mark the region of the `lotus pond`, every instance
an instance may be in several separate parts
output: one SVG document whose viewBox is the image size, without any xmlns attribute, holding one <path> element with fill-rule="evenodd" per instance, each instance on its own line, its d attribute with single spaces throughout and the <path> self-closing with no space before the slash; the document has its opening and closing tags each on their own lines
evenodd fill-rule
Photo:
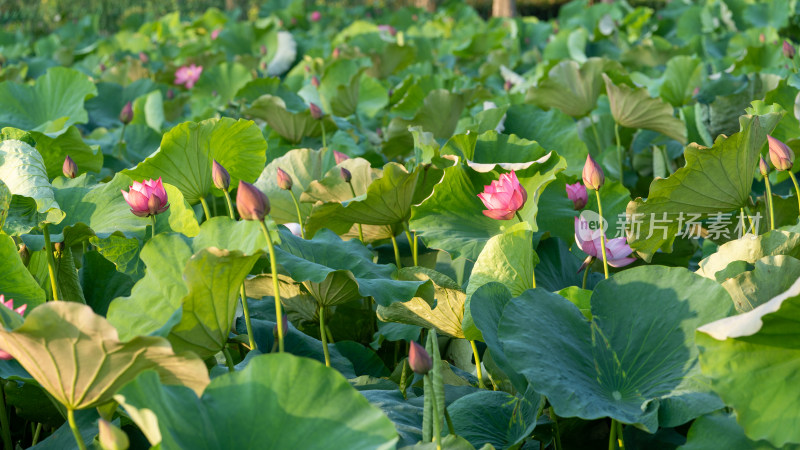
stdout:
<svg viewBox="0 0 800 450">
<path fill-rule="evenodd" d="M 796 0 L 678 0 L 654 8 L 619 2 L 570 1 L 550 21 L 531 17 L 484 19 L 463 2 L 448 1 L 435 10 L 304 5 L 303 1 L 275 1 L 244 11 L 150 18 L 131 12 L 114 32 L 100 30 L 95 15 L 68 21 L 47 35 L 32 35 L 8 23 L 0 35 L 0 428 L 3 448 L 202 449 L 755 449 L 800 448 L 800 194 L 792 164 L 800 145 L 800 78 L 795 46 L 800 34 Z"/>
</svg>

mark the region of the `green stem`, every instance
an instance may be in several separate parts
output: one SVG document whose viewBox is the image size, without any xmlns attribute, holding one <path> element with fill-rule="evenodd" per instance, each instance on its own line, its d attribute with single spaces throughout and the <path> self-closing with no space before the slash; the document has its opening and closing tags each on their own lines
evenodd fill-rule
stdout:
<svg viewBox="0 0 800 450">
<path fill-rule="evenodd" d="M 476 343 L 474 340 L 470 340 L 471 345 L 474 357 L 476 366 L 476 372 L 478 380 L 478 384 L 480 389 L 484 389 L 485 385 L 483 381 L 481 363 Z"/>
<path fill-rule="evenodd" d="M 400 258 L 399 250 L 396 238 L 392 234 L 391 239 L 394 251 L 395 260 L 396 260 L 397 269 L 401 269 L 402 267 L 401 263 Z"/>
<path fill-rule="evenodd" d="M 624 441 L 623 430 L 623 426 L 621 422 L 617 421 L 617 433 L 618 445 L 620 450 L 624 450 L 625 446 Z"/>
<path fill-rule="evenodd" d="M 212 217 L 210 213 L 208 205 L 205 199 L 206 198 L 201 197 L 200 200 L 204 213 L 205 216 L 204 221 L 208 220 Z"/>
<path fill-rule="evenodd" d="M 266 238 L 270 255 L 270 265 L 273 283 L 276 314 L 276 326 L 278 333 L 278 348 L 280 353 L 284 352 L 284 335 L 282 315 L 282 308 L 279 291 L 280 291 L 277 269 L 277 263 L 273 241 L 264 221 L 259 221 L 263 232 Z"/>
<path fill-rule="evenodd" d="M 453 423 L 446 406 L 445 405 L 444 412 L 445 418 L 447 425 L 449 434 L 454 435 L 455 437 L 456 434 Z"/>
<path fill-rule="evenodd" d="M 590 122 L 591 126 L 596 142 L 598 146 L 598 150 L 601 154 L 603 150 L 603 148 L 602 142 L 600 138 L 600 137 L 593 120 L 592 119 L 590 115 L 588 118 Z"/>
<path fill-rule="evenodd" d="M 553 422 L 554 442 L 555 450 L 561 450 L 562 448 L 559 429 L 557 420 L 557 416 L 555 414 L 552 405 L 549 408 L 549 416 Z"/>
<path fill-rule="evenodd" d="M 234 367 L 232 356 L 227 346 L 223 346 L 223 347 L 222 351 L 225 358 L 225 361 L 228 368 L 229 372 L 234 372 L 235 370 L 235 365 Z"/>
<path fill-rule="evenodd" d="M 223 191 L 226 202 L 229 215 L 231 219 L 235 220 L 234 210 L 230 196 L 229 192 L 226 190 L 224 191 Z"/>
<path fill-rule="evenodd" d="M 433 422 L 433 435 L 437 450 L 442 450 L 441 441 L 441 417 L 439 416 L 436 396 L 434 392 L 432 392 L 428 395 L 431 395 Z M 430 386 L 433 386 L 433 380 L 430 374 L 425 375 Z"/>
<path fill-rule="evenodd" d="M 242 283 L 240 287 L 240 293 L 242 304 L 242 308 L 246 326 L 250 348 L 252 349 L 256 349 L 250 316 L 249 307 L 246 294 L 244 283 Z"/>
<path fill-rule="evenodd" d="M 416 231 L 415 231 L 411 234 L 413 234 L 413 253 L 415 265 L 418 265 L 418 252 L 419 254 L 418 247 L 418 241 Z"/>
<path fill-rule="evenodd" d="M 407 388 L 406 384 L 408 368 L 409 367 L 407 358 L 402 361 L 403 367 L 401 373 L 400 383 L 399 386 L 404 399 L 407 399 L 406 388 Z"/>
<path fill-rule="evenodd" d="M 50 224 L 45 223 L 42 227 L 45 243 L 45 247 L 47 255 L 47 260 L 49 276 L 53 296 L 53 300 L 57 301 L 59 300 L 56 274 L 55 267 L 55 263 L 53 255 L 53 247 L 51 242 L 49 229 L 48 226 Z"/>
<path fill-rule="evenodd" d="M 332 332 L 329 326 L 327 324 L 325 328 L 328 339 L 328 343 L 331 344 L 335 344 L 335 340 L 334 340 Z"/>
<path fill-rule="evenodd" d="M 67 417 L 69 425 L 71 429 L 79 450 L 86 450 L 86 446 L 75 421 L 74 414 L 74 410 L 67 407 Z"/>
<path fill-rule="evenodd" d="M 619 125 L 615 122 L 615 132 L 617 151 L 620 175 L 620 183 L 623 179 L 623 154 L 619 132 Z"/>
<path fill-rule="evenodd" d="M 0 425 L 2 428 L 2 437 L 4 448 L 9 449 L 13 448 L 11 436 L 10 423 L 10 418 L 7 411 L 5 395 L 4 392 L 0 392 Z"/>
<path fill-rule="evenodd" d="M 515 214 L 518 219 L 520 223 L 524 222 L 524 221 L 519 212 L 517 211 L 516 210 Z"/>
<path fill-rule="evenodd" d="M 324 117 L 320 122 L 321 127 L 322 131 L 322 142 L 323 148 L 326 148 L 327 147 L 326 142 L 326 132 L 324 122 Z"/>
<path fill-rule="evenodd" d="M 120 139 L 117 144 L 116 152 L 119 159 L 123 161 L 127 162 L 127 159 L 125 153 L 126 144 L 125 139 L 125 133 L 127 124 L 123 124 L 121 132 Z"/>
<path fill-rule="evenodd" d="M 595 191 L 598 205 L 598 213 L 600 217 L 601 223 L 601 243 L 604 271 L 605 279 L 609 279 L 609 272 L 607 258 L 605 239 L 605 232 L 602 228 L 603 222 L 604 220 L 602 210 L 601 200 L 599 192 L 599 189 Z"/>
<path fill-rule="evenodd" d="M 617 430 L 616 421 L 615 419 L 611 419 L 610 433 L 609 437 L 608 446 L 608 450 L 615 450 L 616 448 L 616 438 Z"/>
<path fill-rule="evenodd" d="M 796 178 L 794 174 L 791 170 L 788 170 L 789 175 L 793 183 L 795 188 L 798 201 L 799 213 L 800 211 L 800 187 Z"/>
<path fill-rule="evenodd" d="M 291 196 L 295 206 L 298 219 L 298 223 L 300 227 L 301 235 L 302 238 L 305 239 L 303 222 L 298 200 L 292 190 L 290 188 L 289 192 Z"/>
<path fill-rule="evenodd" d="M 364 244 L 366 244 L 364 240 L 362 226 L 359 222 L 357 225 L 359 236 L 359 240 Z M 350 188 L 352 194 L 354 198 L 357 196 L 353 187 L 352 182 L 349 181 L 347 182 Z"/>
<path fill-rule="evenodd" d="M 151 233 L 151 239 L 155 237 L 156 233 L 156 215 L 151 215 L 151 222 L 152 226 Z"/>
<path fill-rule="evenodd" d="M 584 272 L 582 283 L 582 289 L 586 289 L 586 287 L 589 271 L 590 269 L 588 265 L 585 267 Z"/>
<path fill-rule="evenodd" d="M 770 222 L 770 231 L 775 229 L 774 219 L 774 215 L 772 197 L 770 183 L 767 175 L 764 178 L 766 189 L 766 194 L 765 201 L 767 202 L 769 214 Z"/>
<path fill-rule="evenodd" d="M 753 234 L 757 236 L 759 231 L 754 222 L 753 219 L 749 206 L 745 206 L 743 209 L 747 215 L 747 217 L 750 223 L 751 229 L 752 231 L 753 229 Z"/>
<path fill-rule="evenodd" d="M 331 366 L 330 362 L 330 358 L 327 340 L 327 335 L 325 327 L 324 316 L 324 306 L 320 305 L 319 310 L 319 316 L 320 332 L 322 343 L 325 361 L 326 366 L 329 367 Z"/>
<path fill-rule="evenodd" d="M 38 422 L 33 433 L 32 443 L 31 446 L 35 446 L 38 442 L 39 438 L 42 428 L 42 423 Z"/>
<path fill-rule="evenodd" d="M 405 229 L 405 233 L 411 247 L 413 260 L 415 266 L 419 266 L 417 249 L 416 242 L 416 236 L 415 234 L 413 240 L 409 229 L 408 221 L 403 223 Z"/>
</svg>

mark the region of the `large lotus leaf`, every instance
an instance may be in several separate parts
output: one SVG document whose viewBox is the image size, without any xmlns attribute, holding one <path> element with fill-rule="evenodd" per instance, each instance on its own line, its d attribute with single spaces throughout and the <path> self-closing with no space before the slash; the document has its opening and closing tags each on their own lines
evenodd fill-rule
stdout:
<svg viewBox="0 0 800 450">
<path fill-rule="evenodd" d="M 628 233 L 629 244 L 644 258 L 649 261 L 658 249 L 669 251 L 681 225 L 718 213 L 737 211 L 748 204 L 752 185 L 760 151 L 766 141 L 766 136 L 780 119 L 780 114 L 772 113 L 762 116 L 745 115 L 740 117 L 741 131 L 728 137 L 720 136 L 711 149 L 692 144 L 683 152 L 687 164 L 665 179 L 656 179 L 651 184 L 647 200 L 639 198 L 628 204 L 627 213 L 632 223 Z"/>
<path fill-rule="evenodd" d="M 511 365 L 526 378 L 535 390 L 546 396 L 559 416 L 591 419 L 610 417 L 624 423 L 635 424 L 653 432 L 660 426 L 676 426 L 721 407 L 721 401 L 708 390 L 707 382 L 700 373 L 693 331 L 700 325 L 726 316 L 732 309 L 730 297 L 720 285 L 683 269 L 658 266 L 644 266 L 623 271 L 597 284 L 591 299 L 593 321 L 588 321 L 574 304 L 560 296 L 540 289 L 530 290 L 510 301 L 504 309 L 498 328 L 498 338 Z"/>
<path fill-rule="evenodd" d="M 2 277 L 0 277 L 0 294 L 4 295 L 6 300 L 13 299 L 16 307 L 22 304 L 27 304 L 30 311 L 30 309 L 45 302 L 46 298 L 45 292 L 39 285 L 35 279 L 24 265 L 17 252 L 17 247 L 13 239 L 4 233 L 0 232 L 0 273 L 2 273 Z"/>
<path fill-rule="evenodd" d="M 216 65 L 203 71 L 202 76 L 193 89 L 193 98 L 209 98 L 214 104 L 221 105 L 226 105 L 229 101 L 233 100 L 238 91 L 254 78 L 251 71 L 241 64 L 224 62 Z"/>
<path fill-rule="evenodd" d="M 176 186 L 190 204 L 194 204 L 212 192 L 213 184 L 211 171 L 213 159 L 225 167 L 231 178 L 231 186 L 236 186 L 239 180 L 251 181 L 257 178 L 266 163 L 266 142 L 258 126 L 251 121 L 223 118 L 219 119 L 208 119 L 198 123 L 192 122 L 185 122 L 173 128 L 163 136 L 160 149 L 156 153 L 139 164 L 134 169 L 123 171 L 135 179 L 150 178 L 162 178 L 164 182 Z"/>
<path fill-rule="evenodd" d="M 387 136 L 402 135 L 408 135 L 408 127 L 418 125 L 426 131 L 433 133 L 437 139 L 448 139 L 455 130 L 465 104 L 464 95 L 453 93 L 444 89 L 435 89 L 428 93 L 422 104 L 410 120 L 396 117 L 391 121 L 387 129 Z"/>
<path fill-rule="evenodd" d="M 537 423 L 537 415 L 540 406 L 541 396 L 533 392 L 529 395 L 516 397 L 501 391 L 482 391 L 463 396 L 448 406 L 448 412 L 452 419 L 454 430 L 457 435 L 466 439 L 476 448 L 480 448 L 484 445 L 489 444 L 496 448 L 512 448 L 520 443 L 530 435 Z"/>
<path fill-rule="evenodd" d="M 619 63 L 603 58 L 590 58 L 582 64 L 571 60 L 564 60 L 550 70 L 547 77 L 539 82 L 538 86 L 531 88 L 526 95 L 526 100 L 544 108 L 557 108 L 566 114 L 575 118 L 580 118 L 590 113 L 595 107 L 599 96 L 602 92 L 603 84 L 602 74 L 609 70 L 622 70 Z"/>
<path fill-rule="evenodd" d="M 103 164 L 103 155 L 98 146 L 90 146 L 84 142 L 80 132 L 76 127 L 72 126 L 54 133 L 31 132 L 31 136 L 36 140 L 36 148 L 42 157 L 46 167 L 48 177 L 52 179 L 62 174 L 62 167 L 65 159 L 68 155 L 76 164 L 78 168 L 78 173 L 83 173 L 88 171 L 99 172 Z"/>
<path fill-rule="evenodd" d="M 312 117 L 309 110 L 295 111 L 289 110 L 284 100 L 280 97 L 269 95 L 263 95 L 253 102 L 250 108 L 244 111 L 245 115 L 264 120 L 272 130 L 291 143 L 298 143 L 305 137 L 316 137 L 321 135 L 323 123 L 327 134 L 331 134 L 338 128 L 329 115 L 321 120 L 317 120 Z"/>
<path fill-rule="evenodd" d="M 686 124 L 680 119 L 675 117 L 672 106 L 659 99 L 651 98 L 645 88 L 634 89 L 624 85 L 617 86 L 603 73 L 611 110 L 615 120 L 618 124 L 629 128 L 641 129 L 647 129 L 659 132 L 682 143 L 686 143 L 687 137 Z"/>
<path fill-rule="evenodd" d="M 297 237 L 286 231 L 280 230 L 282 244 L 275 249 L 278 262 L 295 281 L 303 283 L 319 304 L 328 306 L 343 303 L 363 297 L 373 297 L 379 305 L 387 306 L 396 301 L 406 301 L 416 296 L 420 287 L 429 283 L 428 281 L 404 281 L 394 279 L 395 265 L 380 265 L 372 262 L 372 253 L 357 240 L 343 241 L 334 233 L 328 230 L 322 230 L 316 234 L 312 240 L 305 240 Z"/>
<path fill-rule="evenodd" d="M 556 109 L 545 111 L 532 105 L 521 104 L 512 106 L 507 110 L 504 134 L 515 134 L 520 137 L 538 142 L 545 149 L 558 152 L 558 154 L 567 160 L 567 167 L 564 174 L 572 177 L 580 176 L 588 151 L 586 145 L 579 136 L 577 124 L 571 117 Z"/>
<path fill-rule="evenodd" d="M 583 287 L 583 273 L 579 270 L 584 260 L 576 255 L 577 253 L 570 252 L 569 245 L 574 246 L 574 238 L 566 243 L 559 238 L 542 239 L 536 247 L 536 253 L 539 259 L 536 269 L 537 287 L 542 287 L 552 292 L 556 292 L 571 286 Z M 590 266 L 585 289 L 591 289 L 603 278 L 602 267 L 599 272 L 591 272 Z M 602 262 L 597 265 L 602 266 Z"/>
<path fill-rule="evenodd" d="M 679 55 L 669 60 L 666 66 L 663 77 L 663 81 L 660 86 L 659 94 L 662 98 L 675 107 L 679 107 L 691 103 L 695 89 L 700 87 L 705 77 L 705 71 L 701 60 L 696 57 L 684 55 Z"/>
<path fill-rule="evenodd" d="M 733 263 L 740 261 L 750 264 L 754 264 L 759 260 L 768 256 L 784 255 L 800 259 L 800 234 L 782 230 L 774 230 L 765 234 L 757 236 L 750 235 L 721 245 L 716 252 L 701 261 L 697 273 L 708 278 L 721 282 L 744 271 L 740 270 L 731 275 L 727 269 Z"/>
<path fill-rule="evenodd" d="M 540 158 L 544 157 L 549 153 L 539 143 L 512 135 L 500 134 L 494 130 L 490 130 L 479 135 L 472 133 L 456 135 L 449 140 L 442 149 L 442 154 L 453 154 L 469 161 L 473 167 L 480 171 L 480 166 L 485 164 L 491 167 L 498 163 L 507 170 L 520 170 L 527 167 Z"/>
<path fill-rule="evenodd" d="M 321 179 L 335 164 L 332 154 L 325 149 L 318 150 L 306 149 L 294 149 L 282 156 L 271 161 L 263 171 L 254 184 L 269 197 L 271 208 L 270 216 L 278 223 L 298 222 L 295 205 L 289 192 L 280 188 L 277 181 L 277 168 L 283 169 L 292 178 L 292 192 L 299 201 L 303 193 L 315 181 Z M 300 211 L 304 218 L 310 214 L 312 206 L 306 203 L 300 203 Z M 341 180 L 341 175 L 337 175 Z"/>
<path fill-rule="evenodd" d="M 23 325 L 11 331 L 0 329 L 0 347 L 12 355 L 45 390 L 64 406 L 73 409 L 81 409 L 99 405 L 110 400 L 117 390 L 146 369 L 156 369 L 164 382 L 172 384 L 182 384 L 198 393 L 203 391 L 209 381 L 205 364 L 192 354 L 176 355 L 167 341 L 158 337 L 138 337 L 126 342 L 120 341 L 116 330 L 105 318 L 96 314 L 87 306 L 72 302 L 51 302 L 36 308 L 28 314 Z"/>
<path fill-rule="evenodd" d="M 126 274 L 117 270 L 115 265 L 97 251 L 88 251 L 83 254 L 81 267 L 78 272 L 81 289 L 87 304 L 96 312 L 101 315 L 107 315 L 108 307 L 111 301 L 117 297 L 130 295 L 131 289 L 135 283 L 134 279 Z"/>
<path fill-rule="evenodd" d="M 741 426 L 737 423 L 735 414 L 718 411 L 713 413 L 699 417 L 693 423 L 686 436 L 686 443 L 678 449 L 683 450 L 704 450 L 715 448 L 730 450 L 797 450 L 800 446 L 787 444 L 778 448 L 763 440 L 753 441 L 746 436 Z"/>
<path fill-rule="evenodd" d="M 188 389 L 161 385 L 153 373 L 145 373 L 121 390 L 115 398 L 143 431 L 152 445 L 158 445 L 165 450 L 190 448 L 195 449 L 262 448 L 330 449 L 333 442 L 338 447 L 350 449 L 395 449 L 397 434 L 390 420 L 376 407 L 349 385 L 346 379 L 334 370 L 312 360 L 287 354 L 271 354 L 253 357 L 243 370 L 217 377 L 208 386 L 200 399 Z M 259 401 L 242 402 L 243 397 Z"/>
<path fill-rule="evenodd" d="M 115 128 L 122 125 L 119 119 L 120 113 L 126 104 L 157 89 L 156 85 L 150 78 L 142 78 L 125 86 L 115 83 L 101 82 L 96 84 L 98 95 L 86 102 L 86 110 L 88 111 L 89 125 L 95 127 Z"/>
<path fill-rule="evenodd" d="M 464 313 L 464 304 L 466 296 L 457 283 L 445 275 L 430 269 L 419 267 L 402 268 L 397 275 L 399 279 L 412 281 L 419 280 L 424 281 L 429 280 L 433 281 L 435 304 L 433 304 L 421 296 L 417 296 L 405 302 L 396 302 L 386 306 L 378 305 L 377 312 L 379 319 L 385 322 L 396 322 L 414 325 L 428 329 L 435 328 L 439 332 L 455 338 L 464 338 L 461 325 Z"/>
<path fill-rule="evenodd" d="M 796 280 L 787 291 L 748 312 L 716 321 L 700 327 L 697 334 L 697 344 L 700 350 L 700 362 L 703 373 L 710 378 L 712 388 L 717 392 L 726 404 L 734 409 L 738 420 L 748 438 L 755 440 L 765 439 L 777 447 L 782 447 L 788 443 L 800 443 L 800 413 L 796 406 L 800 398 L 800 336 L 798 319 L 800 315 L 800 280 Z M 758 386 L 758 395 L 753 395 L 753 387 Z"/>
<path fill-rule="evenodd" d="M 764 303 L 787 290 L 800 276 L 800 260 L 791 256 L 780 255 L 765 257 L 756 261 L 753 270 L 744 272 L 726 280 L 721 284 L 731 296 L 738 312 L 747 312 Z"/>
<path fill-rule="evenodd" d="M 42 222 L 58 224 L 65 216 L 54 196 L 53 188 L 49 180 L 44 162 L 40 154 L 31 146 L 21 141 L 15 140 L 5 140 L 0 143 L 0 178 L 13 195 L 8 217 L 4 225 L 6 230 L 13 232 L 26 232 Z"/>
<path fill-rule="evenodd" d="M 343 58 L 334 60 L 325 67 L 324 73 L 320 81 L 319 94 L 324 110 L 341 117 L 347 117 L 355 113 L 358 106 L 360 81 L 366 67 L 361 67 L 357 60 Z"/>
<path fill-rule="evenodd" d="M 506 221 L 499 221 L 483 215 L 482 211 L 486 209 L 477 195 L 498 176 L 496 172 L 479 172 L 460 163 L 445 169 L 442 179 L 434 188 L 432 194 L 422 203 L 411 208 L 412 212 L 410 223 L 411 228 L 416 230 L 428 247 L 445 250 L 454 258 L 462 256 L 472 260 L 478 257 L 487 240 L 516 223 L 516 218 Z M 544 189 L 567 164 L 564 160 L 552 151 L 547 158 L 542 158 L 527 168 L 516 172 L 518 179 L 527 192 L 528 197 L 525 205 L 519 212 L 523 219 L 531 224 L 534 231 L 538 209 L 537 202 Z"/>
<path fill-rule="evenodd" d="M 0 117 L 0 128 L 10 126 L 25 130 L 48 131 L 56 131 L 74 123 L 86 123 L 89 118 L 83 104 L 85 100 L 97 94 L 97 89 L 87 76 L 75 70 L 62 67 L 54 67 L 37 79 L 34 85 L 21 84 L 8 81 L 0 83 L 0 102 L 4 105 Z"/>
<path fill-rule="evenodd" d="M 410 172 L 398 163 L 390 162 L 384 166 L 380 177 L 369 184 L 364 197 L 360 196 L 341 203 L 333 202 L 317 205 L 313 209 L 311 215 L 305 225 L 308 233 L 312 235 L 322 228 L 327 228 L 341 234 L 346 232 L 356 223 L 371 225 L 392 225 L 405 222 L 410 216 L 412 202 L 419 174 L 424 169 L 420 167 Z"/>
</svg>

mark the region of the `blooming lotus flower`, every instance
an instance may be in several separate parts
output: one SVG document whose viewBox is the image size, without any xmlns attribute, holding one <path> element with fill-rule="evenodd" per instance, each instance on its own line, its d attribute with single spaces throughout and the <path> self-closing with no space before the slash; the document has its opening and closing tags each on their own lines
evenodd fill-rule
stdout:
<svg viewBox="0 0 800 450">
<path fill-rule="evenodd" d="M 411 341 L 408 360 L 412 371 L 418 374 L 423 375 L 427 374 L 433 367 L 433 362 L 431 357 L 425 349 L 415 341 Z"/>
<path fill-rule="evenodd" d="M 599 190 L 604 183 L 604 173 L 600 165 L 589 155 L 587 155 L 587 159 L 584 166 L 582 174 L 583 183 L 587 189 Z"/>
<path fill-rule="evenodd" d="M 515 213 L 523 207 L 527 199 L 527 192 L 520 184 L 514 171 L 509 172 L 511 173 L 502 174 L 499 180 L 492 181 L 491 184 L 484 187 L 484 192 L 477 195 L 488 209 L 482 212 L 485 216 L 498 220 L 508 220 L 514 217 Z"/>
<path fill-rule="evenodd" d="M 66 157 L 62 166 L 62 171 L 65 177 L 70 178 L 75 178 L 78 172 L 78 168 L 76 164 L 70 157 L 71 156 L 66 156 Z"/>
<path fill-rule="evenodd" d="M 597 258 L 602 258 L 602 253 L 601 238 L 604 234 L 603 229 L 590 229 L 588 221 L 583 218 L 575 217 L 575 239 L 578 246 L 583 252 L 590 256 Z M 630 264 L 635 261 L 635 258 L 629 256 L 633 251 L 627 243 L 626 236 L 612 239 L 606 239 L 606 256 L 608 264 L 613 267 L 623 267 Z"/>
<path fill-rule="evenodd" d="M 178 69 L 175 73 L 175 84 L 180 85 L 184 85 L 187 89 L 191 89 L 195 84 L 199 78 L 204 68 L 193 64 L 189 66 L 183 66 Z"/>
<path fill-rule="evenodd" d="M 310 20 L 313 22 L 317 22 L 321 20 L 321 13 L 318 11 L 313 11 L 310 15 Z"/>
<path fill-rule="evenodd" d="M 210 33 L 210 37 L 212 40 L 216 40 L 222 30 L 218 28 L 217 28 Z"/>
<path fill-rule="evenodd" d="M 249 183 L 240 180 L 237 191 L 236 206 L 242 220 L 254 220 L 263 221 L 270 210 L 270 204 L 266 195 L 253 185 Z"/>
<path fill-rule="evenodd" d="M 784 143 L 779 140 L 772 137 L 773 136 L 768 135 L 769 156 L 772 163 L 775 168 L 780 171 L 783 171 L 791 169 L 793 165 L 794 155 L 793 151 Z"/>
<path fill-rule="evenodd" d="M 227 170 L 220 164 L 215 160 L 213 160 L 212 167 L 212 180 L 214 185 L 219 189 L 225 191 L 229 190 L 230 182 L 230 176 Z"/>
<path fill-rule="evenodd" d="M 23 316 L 28 305 L 24 304 L 19 307 L 15 309 L 13 303 L 12 299 L 5 301 L 4 295 L 0 295 L 0 304 L 12 310 Z M 0 350 L 0 359 L 9 360 L 13 359 L 11 355 L 4 351 Z"/>
<path fill-rule="evenodd" d="M 566 189 L 568 197 L 573 203 L 575 211 L 584 208 L 588 201 L 588 196 L 586 188 L 580 183 L 576 183 L 574 184 L 567 184 Z"/>
<path fill-rule="evenodd" d="M 334 155 L 334 158 L 337 165 L 350 158 L 349 157 L 349 156 L 341 152 L 335 150 L 333 151 Z"/>
<path fill-rule="evenodd" d="M 158 180 L 149 179 L 141 183 L 135 181 L 129 189 L 129 192 L 121 191 L 125 200 L 131 208 L 131 212 L 140 217 L 148 217 L 162 213 L 169 208 L 168 197 L 161 180 L 160 176 Z"/>
</svg>

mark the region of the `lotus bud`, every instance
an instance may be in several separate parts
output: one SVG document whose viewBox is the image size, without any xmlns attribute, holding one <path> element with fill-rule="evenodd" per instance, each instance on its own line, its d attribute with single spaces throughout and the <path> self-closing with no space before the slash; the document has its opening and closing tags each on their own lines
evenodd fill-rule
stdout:
<svg viewBox="0 0 800 450">
<path fill-rule="evenodd" d="M 782 48 L 784 56 L 789 59 L 793 59 L 796 53 L 795 47 L 790 43 L 788 41 L 784 40 L 783 44 L 783 48 Z"/>
<path fill-rule="evenodd" d="M 254 220 L 263 221 L 270 210 L 270 205 L 267 196 L 252 184 L 240 180 L 237 191 L 236 204 L 241 219 L 246 220 Z"/>
<path fill-rule="evenodd" d="M 583 183 L 587 189 L 599 190 L 604 184 L 604 173 L 600 165 L 589 155 L 587 155 L 587 159 L 584 166 L 582 174 Z"/>
<path fill-rule="evenodd" d="M 762 176 L 767 177 L 769 172 L 769 166 L 762 156 L 761 158 L 760 156 L 759 165 L 759 170 Z"/>
<path fill-rule="evenodd" d="M 376 133 L 378 137 L 382 139 L 383 138 L 383 134 L 382 127 L 381 129 L 380 127 L 376 129 Z"/>
<path fill-rule="evenodd" d="M 282 314 L 282 328 L 284 336 L 285 336 L 287 332 L 289 327 L 288 322 L 288 316 L 284 314 L 283 316 Z M 273 326 L 273 335 L 275 339 L 278 339 L 278 329 L 277 324 Z"/>
<path fill-rule="evenodd" d="M 219 189 L 224 191 L 228 191 L 230 184 L 230 176 L 227 170 L 220 164 L 215 160 L 213 160 L 212 167 L 212 180 L 215 186 Z"/>
<path fill-rule="evenodd" d="M 785 144 L 779 140 L 772 137 L 773 136 L 768 135 L 769 156 L 773 166 L 780 171 L 790 170 L 793 166 L 794 154 L 792 150 Z"/>
<path fill-rule="evenodd" d="M 321 110 L 317 105 L 312 102 L 309 105 L 310 112 L 313 119 L 317 120 L 321 120 L 323 118 L 323 114 Z"/>
<path fill-rule="evenodd" d="M 304 65 L 304 69 L 306 73 L 310 73 L 311 71 L 311 70 L 310 66 L 306 65 L 305 67 Z"/>
<path fill-rule="evenodd" d="M 263 45 L 263 43 L 260 47 L 260 52 L 262 56 L 266 56 L 267 54 L 267 49 L 266 45 Z"/>
<path fill-rule="evenodd" d="M 352 178 L 352 176 L 351 172 L 347 169 L 342 167 L 340 170 L 341 177 L 343 178 L 345 182 L 350 183 Z"/>
<path fill-rule="evenodd" d="M 292 190 L 293 182 L 289 174 L 279 167 L 277 170 L 277 183 L 280 188 L 284 190 Z"/>
<path fill-rule="evenodd" d="M 340 56 L 341 51 L 339 47 L 338 47 L 334 49 L 332 53 L 332 57 L 337 60 Z"/>
<path fill-rule="evenodd" d="M 315 75 L 316 76 L 313 76 L 311 80 L 311 84 L 316 88 L 319 88 L 320 86 L 320 82 L 319 78 Z"/>
<path fill-rule="evenodd" d="M 507 92 L 511 90 L 513 86 L 513 84 L 511 80 L 506 80 L 504 83 L 504 90 Z"/>
<path fill-rule="evenodd" d="M 146 64 L 149 62 L 149 58 L 146 53 L 142 52 L 139 53 L 139 58 L 142 63 Z"/>
<path fill-rule="evenodd" d="M 119 115 L 119 119 L 124 125 L 128 125 L 132 121 L 134 114 L 132 104 L 129 100 L 122 109 Z"/>
<path fill-rule="evenodd" d="M 433 362 L 431 357 L 425 349 L 415 341 L 411 341 L 408 360 L 409 360 L 409 364 L 413 372 L 422 375 L 426 375 L 433 367 Z"/>
<path fill-rule="evenodd" d="M 318 11 L 313 11 L 310 15 L 310 19 L 312 22 L 316 22 L 320 21 L 322 16 L 320 12 Z"/>
<path fill-rule="evenodd" d="M 103 450 L 125 450 L 129 448 L 130 443 L 128 437 L 124 431 L 102 418 L 98 420 L 98 427 L 99 431 L 98 438 L 99 447 Z"/>
<path fill-rule="evenodd" d="M 23 243 L 24 244 L 21 244 L 18 250 L 18 254 L 19 254 L 21 260 L 26 267 L 28 266 L 31 256 L 30 252 L 27 246 Z"/>
<path fill-rule="evenodd" d="M 588 201 L 588 196 L 587 192 L 586 187 L 579 183 L 573 184 L 567 184 L 566 189 L 568 197 L 573 203 L 574 209 L 577 210 L 584 208 Z"/>
<path fill-rule="evenodd" d="M 62 171 L 64 176 L 71 179 L 76 177 L 78 173 L 78 168 L 76 164 L 70 157 L 71 156 L 66 156 L 66 157 L 62 166 Z"/>
<path fill-rule="evenodd" d="M 335 150 L 333 152 L 334 154 L 334 158 L 337 165 L 340 164 L 344 161 L 349 159 L 349 156 L 341 152 Z"/>
<path fill-rule="evenodd" d="M 105 72 L 107 68 L 105 64 L 104 63 L 100 63 L 99 68 L 101 72 Z"/>
</svg>

